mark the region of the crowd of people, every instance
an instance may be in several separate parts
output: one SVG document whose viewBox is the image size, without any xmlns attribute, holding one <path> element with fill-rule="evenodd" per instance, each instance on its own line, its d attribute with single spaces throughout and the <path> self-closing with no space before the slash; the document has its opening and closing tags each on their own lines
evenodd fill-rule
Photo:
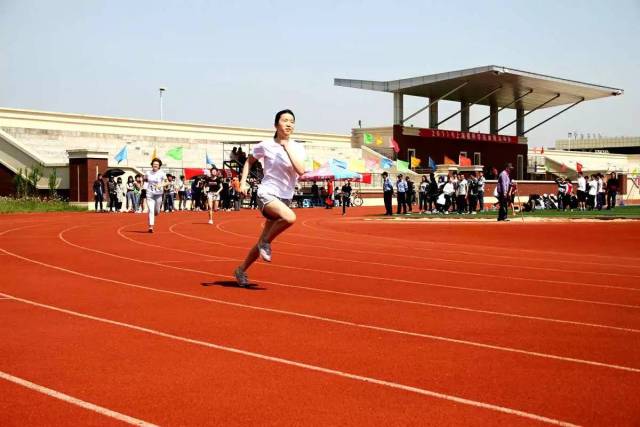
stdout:
<svg viewBox="0 0 640 427">
<path fill-rule="evenodd" d="M 416 185 L 410 176 L 398 175 L 394 184 L 386 171 L 382 174 L 383 180 L 383 194 L 385 205 L 385 215 L 393 215 L 393 196 L 396 195 L 397 207 L 396 214 L 410 214 L 414 212 L 414 205 L 416 212 L 423 214 L 430 214 L 434 213 L 445 214 L 453 213 L 462 214 L 474 214 L 484 210 L 484 196 L 486 179 L 481 171 L 476 174 L 467 174 L 454 172 L 446 176 L 441 176 L 437 178 L 433 172 L 422 176 L 420 182 Z"/>
<path fill-rule="evenodd" d="M 620 185 L 619 179 L 614 171 L 606 175 L 599 173 L 584 176 L 583 172 L 579 172 L 575 185 L 570 179 L 562 177 L 555 179 L 558 186 L 557 191 L 556 205 L 559 210 L 575 209 L 583 211 L 586 210 L 598 210 L 615 208 L 617 195 Z"/>
</svg>

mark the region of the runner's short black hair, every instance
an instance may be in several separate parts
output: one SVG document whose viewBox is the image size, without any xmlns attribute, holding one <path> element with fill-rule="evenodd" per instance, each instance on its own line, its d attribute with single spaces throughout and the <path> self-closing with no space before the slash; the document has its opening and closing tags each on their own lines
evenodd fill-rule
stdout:
<svg viewBox="0 0 640 427">
<path fill-rule="evenodd" d="M 159 158 L 155 157 L 151 160 L 151 163 L 150 163 L 152 166 L 154 162 L 158 162 L 160 166 L 162 166 L 162 162 Z"/>
</svg>

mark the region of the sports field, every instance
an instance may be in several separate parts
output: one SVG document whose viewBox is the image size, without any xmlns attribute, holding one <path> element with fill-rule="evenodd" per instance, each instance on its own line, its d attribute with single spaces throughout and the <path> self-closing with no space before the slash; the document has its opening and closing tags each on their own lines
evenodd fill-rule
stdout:
<svg viewBox="0 0 640 427">
<path fill-rule="evenodd" d="M 273 263 L 258 262 L 248 273 L 254 285 L 248 289 L 236 287 L 231 273 L 254 241 L 263 222 L 256 211 L 219 213 L 212 227 L 204 213 L 161 214 L 154 234 L 146 233 L 146 215 L 75 213 L 3 215 L 0 219 L 0 426 L 59 425 L 364 425 L 638 425 L 640 417 L 640 221 L 548 222 L 379 221 L 374 215 L 382 208 L 357 208 L 343 218 L 338 210 L 299 209 L 297 224 L 273 243 Z"/>
</svg>

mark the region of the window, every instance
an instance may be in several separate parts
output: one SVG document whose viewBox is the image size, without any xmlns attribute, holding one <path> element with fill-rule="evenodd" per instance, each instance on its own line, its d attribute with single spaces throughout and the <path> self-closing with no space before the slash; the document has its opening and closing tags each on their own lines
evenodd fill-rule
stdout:
<svg viewBox="0 0 640 427">
<path fill-rule="evenodd" d="M 518 181 L 523 179 L 523 174 L 524 156 L 518 153 L 517 158 L 517 168 L 516 173 Z"/>
<path fill-rule="evenodd" d="M 474 152 L 473 163 L 475 165 L 480 165 L 482 164 L 481 159 L 481 153 L 479 152 Z"/>
</svg>

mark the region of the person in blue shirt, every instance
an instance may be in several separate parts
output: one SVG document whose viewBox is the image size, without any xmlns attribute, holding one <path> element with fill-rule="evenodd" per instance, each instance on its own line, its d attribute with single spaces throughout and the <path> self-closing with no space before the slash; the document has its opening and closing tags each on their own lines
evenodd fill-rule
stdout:
<svg viewBox="0 0 640 427">
<path fill-rule="evenodd" d="M 403 179 L 403 175 L 399 174 L 397 178 L 396 188 L 397 190 L 397 214 L 407 214 L 407 193 L 408 187 L 407 182 Z"/>
<path fill-rule="evenodd" d="M 393 189 L 393 185 L 389 177 L 387 172 L 382 172 L 383 184 L 383 195 L 385 207 L 385 216 L 393 216 L 392 207 L 392 199 L 394 191 Z"/>
</svg>

